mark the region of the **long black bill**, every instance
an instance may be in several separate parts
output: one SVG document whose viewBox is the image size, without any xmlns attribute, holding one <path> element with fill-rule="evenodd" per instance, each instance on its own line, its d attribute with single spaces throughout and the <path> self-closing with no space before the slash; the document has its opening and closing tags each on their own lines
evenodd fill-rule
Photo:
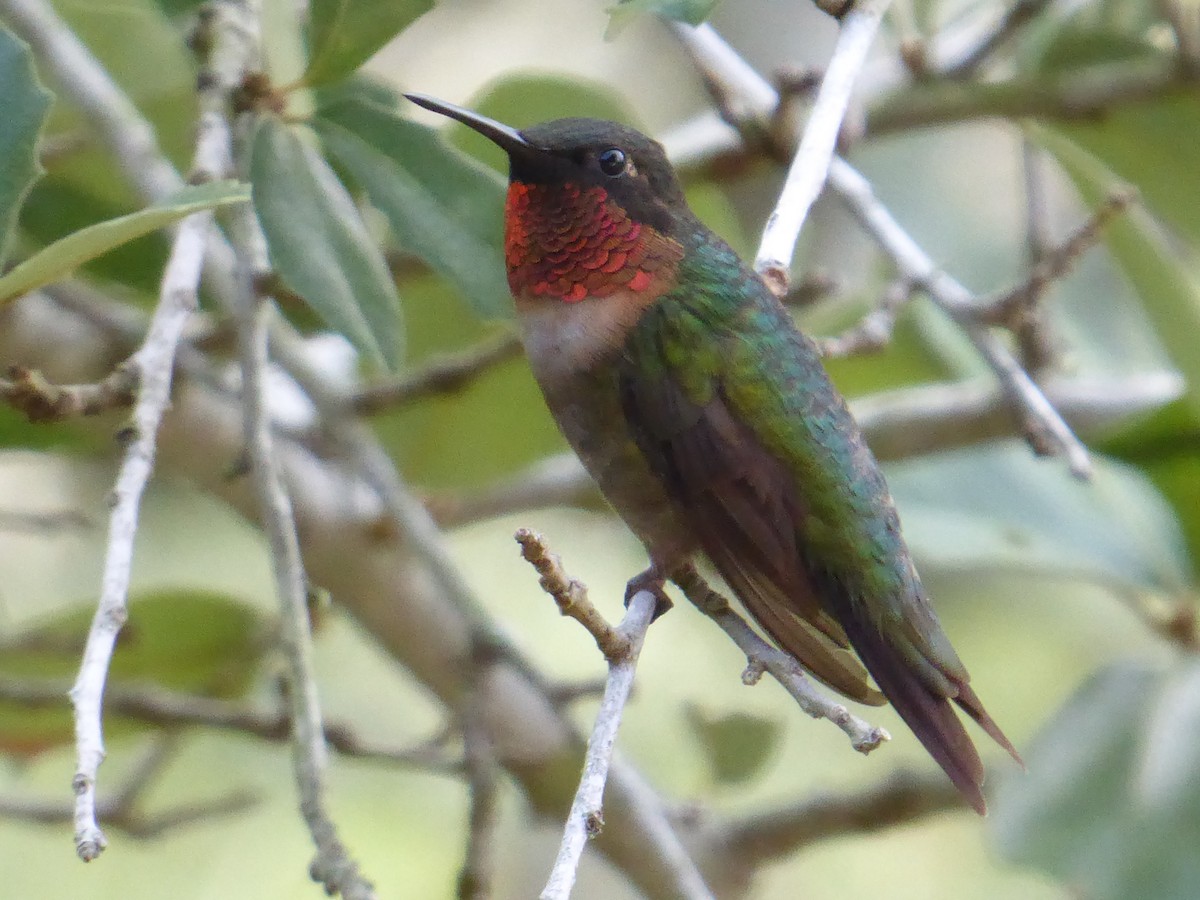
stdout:
<svg viewBox="0 0 1200 900">
<path fill-rule="evenodd" d="M 416 93 L 405 93 L 405 97 L 414 103 L 424 108 L 451 118 L 463 123 L 491 140 L 507 152 L 538 149 L 530 144 L 517 130 L 471 111 L 427 95 Z"/>
</svg>

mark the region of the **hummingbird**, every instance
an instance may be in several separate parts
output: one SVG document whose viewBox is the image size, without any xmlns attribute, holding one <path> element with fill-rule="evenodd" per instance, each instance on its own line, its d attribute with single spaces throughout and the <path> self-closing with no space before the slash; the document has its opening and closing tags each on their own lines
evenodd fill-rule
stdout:
<svg viewBox="0 0 1200 900">
<path fill-rule="evenodd" d="M 853 700 L 877 706 L 889 701 L 972 807 L 985 815 L 982 762 L 952 702 L 1020 762 L 1019 756 L 970 686 L 968 673 L 944 632 L 913 564 L 886 481 L 854 418 L 823 368 L 819 352 L 756 272 L 693 214 L 661 145 L 630 127 L 604 120 L 565 117 L 519 130 L 430 96 L 407 93 L 408 100 L 471 127 L 507 152 L 511 174 L 506 198 L 504 248 L 508 279 L 530 367 L 557 425 L 611 505 L 644 545 L 651 566 L 630 581 L 627 599 L 646 588 L 666 602 L 662 585 L 702 553 L 773 641 L 822 682 Z"/>
</svg>

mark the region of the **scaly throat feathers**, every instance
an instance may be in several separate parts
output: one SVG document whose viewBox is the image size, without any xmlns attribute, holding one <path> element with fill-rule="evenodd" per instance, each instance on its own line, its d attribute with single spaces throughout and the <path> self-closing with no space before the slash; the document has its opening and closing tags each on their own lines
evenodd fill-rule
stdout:
<svg viewBox="0 0 1200 900">
<path fill-rule="evenodd" d="M 600 186 L 583 187 L 573 183 L 533 184 L 514 181 L 509 186 L 506 204 L 505 251 L 510 288 L 516 297 L 547 297 L 569 303 L 626 292 L 641 294 L 650 291 L 661 293 L 671 287 L 684 247 L 646 224 L 634 221 Z"/>
</svg>

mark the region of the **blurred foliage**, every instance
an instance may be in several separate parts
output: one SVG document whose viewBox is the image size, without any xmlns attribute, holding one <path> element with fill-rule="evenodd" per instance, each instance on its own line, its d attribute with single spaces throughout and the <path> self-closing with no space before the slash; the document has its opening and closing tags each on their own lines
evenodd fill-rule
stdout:
<svg viewBox="0 0 1200 900">
<path fill-rule="evenodd" d="M 0 123 L 0 157 L 5 163 L 0 179 L 0 268 L 3 267 L 18 211 L 32 183 L 41 170 L 37 155 L 37 142 L 52 96 L 39 82 L 34 71 L 32 55 L 26 45 L 9 32 L 0 30 L 0 82 L 6 85 L 5 114 Z"/>
<path fill-rule="evenodd" d="M 129 621 L 120 633 L 108 680 L 109 688 L 156 686 L 194 695 L 228 699 L 242 696 L 252 685 L 272 640 L 270 624 L 246 604 L 218 594 L 196 590 L 158 591 L 129 598 Z M 0 675 L 69 679 L 77 673 L 93 612 L 85 606 L 24 631 L 0 646 Z M 30 756 L 73 740 L 74 734 L 70 708 L 65 694 L 57 705 L 34 710 L 0 700 L 0 752 Z M 112 714 L 106 717 L 106 734 L 109 739 L 148 729 Z"/>
<path fill-rule="evenodd" d="M 1200 546 L 1200 185 L 1200 104 L 1193 82 L 1125 102 L 1101 115 L 1008 124 L 964 123 L 854 147 L 879 193 L 920 242 L 966 283 L 982 290 L 1025 277 L 1015 148 L 1028 135 L 1054 162 L 1047 199 L 1056 233 L 1066 233 L 1115 187 L 1134 185 L 1142 198 L 1047 302 L 1052 325 L 1077 343 L 1065 366 L 1112 373 L 1171 368 L 1187 377 L 1189 395 L 1157 414 L 1126 424 L 1098 444 L 1097 479 L 1085 486 L 1014 441 L 952 451 L 888 467 L 907 535 L 981 694 L 1019 741 L 1046 720 L 1026 752 L 1030 774 L 1007 776 L 993 799 L 995 844 L 1014 865 L 987 861 L 975 821 L 960 815 L 818 849 L 763 874 L 758 896 L 823 898 L 962 896 L 1171 900 L 1194 895 L 1200 822 L 1200 681 L 1194 656 L 1167 648 L 1130 612 L 1146 600 L 1194 608 Z M 475 342 L 512 313 L 501 266 L 504 153 L 461 124 L 419 125 L 389 82 L 358 70 L 396 34 L 409 50 L 432 35 L 453 45 L 464 3 L 313 1 L 308 24 L 277 10 L 268 43 L 304 59 L 268 58 L 268 69 L 300 76 L 283 97 L 287 112 L 260 125 L 248 174 L 279 278 L 308 305 L 283 303 L 286 314 L 307 333 L 331 326 L 351 340 L 366 360 L 400 369 Z M 897 722 L 893 746 L 865 764 L 769 688 L 747 692 L 737 677 L 743 660 L 702 618 L 684 608 L 663 619 L 646 648 L 622 741 L 630 757 L 670 794 L 731 811 L 879 776 L 890 760 L 926 762 Z M 16 260 L 51 258 L 131 304 L 148 308 L 157 292 L 167 245 L 160 234 L 128 239 L 183 212 L 179 205 L 146 209 L 73 104 L 58 96 L 42 133 L 48 153 L 40 181 L 32 148 L 46 103 L 21 44 L 0 28 L 5 110 L 0 119 L 0 247 Z M 307 853 L 280 749 L 222 735 L 189 733 L 162 795 L 188 795 L 231 770 L 264 794 L 264 805 L 226 822 L 205 823 L 140 848 L 123 842 L 95 871 L 59 874 L 65 831 L 0 823 L 0 843 L 21 849 L 0 870 L 18 897 L 62 893 L 135 897 L 133 885 L 190 884 L 194 897 L 297 896 L 314 891 L 296 861 Z M 388 411 L 371 423 L 407 478 L 426 490 L 471 491 L 565 448 L 523 360 L 499 364 L 463 391 Z M 232 698 L 258 686 L 271 630 L 262 614 L 215 591 L 162 589 L 135 599 L 114 661 L 113 680 Z M 337 762 L 334 792 L 363 867 L 396 895 L 449 896 L 465 827 L 465 792 L 456 780 Z M 55 6 L 152 123 L 161 149 L 182 171 L 193 142 L 196 70 L 185 41 L 197 0 L 57 0 Z M 1166 65 L 1172 47 L 1159 3 L 1051 4 L 1000 53 L 1011 70 L 1045 79 Z M 542 71 L 537 58 L 498 71 L 486 59 L 461 58 L 477 89 L 468 106 L 515 127 L 562 116 L 591 115 L 637 125 L 655 97 L 679 119 L 693 74 L 652 84 L 627 67 L 584 74 Z M 453 544 L 492 612 L 558 678 L 594 677 L 600 663 L 585 637 L 550 614 L 508 541 L 515 521 L 500 519 L 456 532 Z M 337 711 L 390 740 L 413 740 L 439 724 L 437 705 L 363 634 L 336 615 L 318 637 L 323 689 Z M 840 389 L 853 396 L 981 371 L 964 337 L 925 302 L 907 307 L 883 352 L 829 363 Z M 626 578 L 644 563 L 631 538 L 607 515 L 547 509 L 520 519 L 555 528 L 554 544 L 598 597 L 619 598 Z M 69 761 L 67 712 L 0 707 L 2 790 L 60 792 Z M 49 615 L 3 619 L 0 672 L 66 678 L 74 671 L 93 601 L 72 594 Z M 854 323 L 884 290 L 891 273 L 829 209 L 819 207 L 813 224 L 842 259 L 816 259 L 848 285 L 798 316 L 808 330 L 830 335 Z M 780 174 L 682 173 L 695 212 L 742 253 L 752 253 L 762 190 L 773 195 Z M 56 448 L 87 458 L 112 455 L 110 440 L 75 424 L 37 427 L 0 408 L 0 477 L 18 470 L 23 450 L 49 460 Z M 751 6 L 684 0 L 631 0 L 612 9 L 611 24 L 653 54 L 663 47 L 641 33 L 646 12 L 717 23 L 755 38 Z M 531 895 L 554 828 L 539 834 L 510 802 L 500 839 L 505 860 L 497 896 Z M 553 16 L 584 59 L 605 57 L 604 12 L 512 6 L 514 30 Z M 196 555 L 244 537 L 235 518 L 197 530 L 183 500 L 162 535 Z M 930 35 L 973 15 L 1001 15 L 994 0 L 922 0 L 912 6 L 917 30 Z M 583 895 L 623 898 L 629 888 L 585 866 Z M 109 719 L 114 749 L 104 777 L 143 730 Z M 170 572 L 187 554 L 163 551 L 138 563 Z M 84 241 L 114 235 L 68 260 L 57 241 Z M 31 503 L 14 476 L 4 503 Z M 0 548 L 36 539 L 0 530 Z M 87 469 L 86 480 L 100 493 L 109 474 Z M 964 80 L 951 87 L 964 97 L 982 82 Z"/>
<path fill-rule="evenodd" d="M 311 146 L 304 135 L 278 119 L 266 115 L 257 126 L 250 158 L 250 174 L 254 206 L 270 249 L 271 263 L 285 286 L 308 302 L 331 326 L 347 338 L 370 359 L 395 370 L 403 353 L 399 298 L 385 261 L 346 190 L 323 157 Z"/>
</svg>

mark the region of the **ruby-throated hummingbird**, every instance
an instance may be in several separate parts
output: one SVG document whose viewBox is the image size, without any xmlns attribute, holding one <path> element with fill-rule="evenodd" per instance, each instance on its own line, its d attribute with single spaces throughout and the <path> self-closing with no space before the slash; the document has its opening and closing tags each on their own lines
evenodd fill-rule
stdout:
<svg viewBox="0 0 1200 900">
<path fill-rule="evenodd" d="M 909 555 L 888 487 L 847 406 L 828 378 L 817 350 L 754 271 L 693 215 L 661 146 L 633 129 L 608 121 L 570 117 L 516 130 L 432 97 L 409 93 L 410 101 L 472 127 L 507 151 L 510 164 L 505 233 L 506 266 L 530 366 L 559 427 L 609 501 L 645 546 L 652 564 L 629 588 L 656 590 L 701 550 L 773 640 L 827 685 L 862 703 L 884 703 L 867 673 L 975 809 L 983 814 L 983 764 L 949 701 L 953 701 L 1016 758 L 1017 753 L 970 688 L 968 674 L 941 628 Z"/>
</svg>

